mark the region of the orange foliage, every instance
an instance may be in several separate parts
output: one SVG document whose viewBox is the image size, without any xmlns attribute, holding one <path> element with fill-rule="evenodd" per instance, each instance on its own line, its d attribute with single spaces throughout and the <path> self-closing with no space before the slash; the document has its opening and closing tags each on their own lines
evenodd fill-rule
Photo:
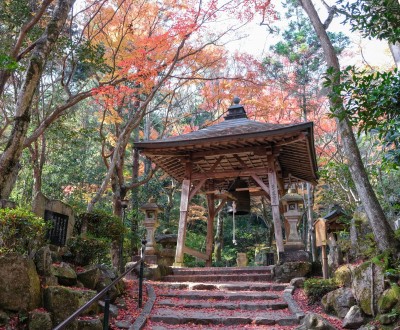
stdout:
<svg viewBox="0 0 400 330">
<path fill-rule="evenodd" d="M 112 69 L 110 73 L 99 78 L 103 81 L 124 82 L 124 86 L 118 85 L 112 83 L 94 90 L 98 101 L 106 112 L 106 122 L 121 122 L 121 115 L 117 109 L 138 100 L 140 95 L 145 97 L 161 87 L 171 90 L 177 83 L 179 79 L 203 79 L 211 69 L 218 71 L 226 65 L 226 52 L 219 44 L 220 39 L 234 32 L 233 26 L 227 26 L 224 31 L 217 23 L 221 16 L 228 17 L 230 15 L 243 20 L 251 20 L 256 9 L 263 9 L 267 18 L 273 17 L 273 10 L 263 2 L 256 0 L 235 0 L 221 3 L 216 0 L 203 2 L 196 0 L 179 1 L 175 0 L 158 1 L 116 0 L 102 3 L 92 0 L 92 6 L 88 15 L 94 15 L 86 28 L 86 37 L 94 43 L 103 45 L 106 50 L 106 62 Z"/>
</svg>

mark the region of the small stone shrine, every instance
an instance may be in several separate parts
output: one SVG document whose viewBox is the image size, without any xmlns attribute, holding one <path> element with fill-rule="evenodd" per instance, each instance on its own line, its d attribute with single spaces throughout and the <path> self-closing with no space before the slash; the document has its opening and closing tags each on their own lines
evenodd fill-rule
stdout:
<svg viewBox="0 0 400 330">
<path fill-rule="evenodd" d="M 304 250 L 304 244 L 299 236 L 297 227 L 300 220 L 303 214 L 303 208 L 302 210 L 303 201 L 303 197 L 298 194 L 294 188 L 290 188 L 287 193 L 281 199 L 282 204 L 284 208 L 285 228 L 286 234 L 285 251 L 292 250 Z"/>
<path fill-rule="evenodd" d="M 66 245 L 68 239 L 72 236 L 75 220 L 73 210 L 69 205 L 58 200 L 51 200 L 46 197 L 42 194 L 41 194 L 35 198 L 37 198 L 33 212 L 37 215 L 44 218 L 46 222 L 51 222 L 52 226 L 48 231 L 46 237 L 50 242 L 51 244 L 61 247 Z"/>
<path fill-rule="evenodd" d="M 159 224 L 158 221 L 158 214 L 162 209 L 155 203 L 155 199 L 151 198 L 148 203 L 142 205 L 140 209 L 145 212 L 145 219 L 143 224 L 146 230 L 146 240 L 147 242 L 145 248 L 145 261 L 150 264 L 157 264 L 157 252 L 155 238 L 155 231 Z"/>
</svg>

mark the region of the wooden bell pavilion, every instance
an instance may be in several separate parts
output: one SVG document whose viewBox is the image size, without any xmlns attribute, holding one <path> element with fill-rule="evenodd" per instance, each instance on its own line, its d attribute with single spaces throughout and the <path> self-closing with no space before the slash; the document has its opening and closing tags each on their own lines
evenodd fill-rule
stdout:
<svg viewBox="0 0 400 330">
<path fill-rule="evenodd" d="M 313 123 L 309 122 L 297 124 L 274 124 L 249 120 L 239 99 L 235 98 L 234 103 L 228 110 L 228 114 L 223 122 L 187 134 L 156 140 L 149 140 L 136 143 L 138 150 L 172 177 L 182 183 L 178 237 L 174 266 L 182 266 L 184 252 L 206 261 L 207 266 L 211 265 L 213 238 L 213 223 L 215 216 L 227 201 L 235 200 L 240 213 L 240 193 L 244 192 L 252 196 L 265 194 L 271 203 L 278 256 L 284 251 L 280 213 L 280 196 L 284 195 L 292 179 L 315 184 L 317 179 L 317 164 L 314 146 Z M 185 246 L 186 226 L 190 200 L 198 193 L 206 193 L 208 205 L 208 218 L 205 254 Z M 216 206 L 216 200 L 221 201 Z"/>
</svg>

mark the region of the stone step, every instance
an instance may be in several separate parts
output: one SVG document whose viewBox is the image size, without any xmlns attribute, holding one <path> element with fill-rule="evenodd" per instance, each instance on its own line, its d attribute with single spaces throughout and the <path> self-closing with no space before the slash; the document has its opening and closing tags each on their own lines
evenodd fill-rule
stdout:
<svg viewBox="0 0 400 330">
<path fill-rule="evenodd" d="M 231 282 L 233 281 L 238 282 L 242 281 L 251 282 L 256 282 L 271 281 L 274 275 L 270 274 L 264 274 L 256 273 L 254 274 L 232 274 L 234 275 L 229 274 L 221 275 L 217 274 L 201 275 L 170 275 L 163 277 L 163 281 L 170 282 Z"/>
<path fill-rule="evenodd" d="M 237 301 L 265 300 L 275 300 L 280 298 L 279 294 L 271 292 L 228 292 L 210 291 L 206 293 L 203 291 L 190 291 L 170 290 L 172 291 L 158 293 L 157 297 L 179 299 L 202 300 L 214 300 Z"/>
<path fill-rule="evenodd" d="M 153 285 L 159 288 L 167 289 L 188 290 L 208 290 L 231 291 L 283 291 L 287 286 L 287 284 L 278 283 L 272 282 L 242 282 L 218 283 L 214 283 L 210 282 L 208 283 L 186 282 L 182 283 L 170 282 L 154 282 Z"/>
<path fill-rule="evenodd" d="M 148 320 L 148 329 L 157 330 L 164 330 L 172 328 L 184 330 L 195 329 L 256 329 L 294 329 L 299 323 L 301 317 L 289 297 L 288 284 L 272 282 L 273 276 L 272 265 L 262 267 L 248 267 L 242 268 L 236 267 L 228 268 L 224 267 L 214 268 L 173 268 L 173 275 L 165 276 L 162 282 L 155 282 L 151 283 L 157 288 L 157 301 Z"/>
<path fill-rule="evenodd" d="M 224 326 L 218 325 L 218 330 L 241 330 L 245 329 L 258 330 L 277 330 L 276 325 L 270 326 L 262 325 L 260 326 L 252 325 L 248 325 L 242 326 L 244 325 L 234 326 Z M 163 323 L 157 323 L 151 323 L 151 330 L 171 330 L 171 325 L 167 325 Z M 189 324 L 180 326 L 174 325 L 173 328 L 175 330 L 188 330 L 199 329 L 199 325 L 195 324 Z M 201 330 L 215 330 L 217 326 L 209 326 L 201 325 Z M 290 327 L 280 327 L 280 329 L 295 329 L 295 325 Z"/>
<path fill-rule="evenodd" d="M 298 321 L 296 317 L 290 314 L 290 312 L 286 310 L 273 311 L 231 311 L 231 314 L 224 311 L 213 310 L 212 312 L 208 311 L 194 310 L 187 309 L 183 310 L 178 308 L 174 309 L 168 308 L 156 308 L 152 313 L 150 317 L 151 322 L 162 322 L 166 324 L 179 325 L 190 323 L 200 325 L 224 325 L 228 326 L 237 325 L 275 325 L 284 326 L 297 325 Z"/>
<path fill-rule="evenodd" d="M 157 302 L 157 306 L 170 307 L 175 307 L 197 309 L 207 309 L 214 308 L 212 309 L 233 310 L 245 310 L 249 311 L 264 310 L 276 310 L 288 308 L 288 304 L 285 302 L 280 300 L 278 301 L 274 300 L 270 301 L 254 301 L 253 298 L 252 301 L 247 301 L 243 302 L 242 300 L 238 301 L 217 301 L 209 302 L 211 301 L 189 300 L 183 299 L 179 301 L 175 299 L 162 299 Z"/>
<path fill-rule="evenodd" d="M 249 274 L 253 273 L 262 274 L 268 274 L 272 273 L 273 266 L 256 266 L 252 267 L 219 267 L 197 268 L 173 268 L 173 274 L 176 275 L 217 275 L 232 274 L 230 275 L 239 274 Z"/>
</svg>

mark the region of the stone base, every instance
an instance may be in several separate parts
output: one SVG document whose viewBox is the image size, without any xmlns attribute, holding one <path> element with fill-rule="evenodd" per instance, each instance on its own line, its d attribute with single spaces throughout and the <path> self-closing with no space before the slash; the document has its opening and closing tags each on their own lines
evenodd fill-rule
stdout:
<svg viewBox="0 0 400 330">
<path fill-rule="evenodd" d="M 292 251 L 303 251 L 305 248 L 305 246 L 303 242 L 301 241 L 289 241 L 291 242 L 286 242 L 284 245 L 284 250 L 285 252 Z"/>
<path fill-rule="evenodd" d="M 182 262 L 174 262 L 172 267 L 180 268 L 184 267 L 184 263 Z"/>
<path fill-rule="evenodd" d="M 144 259 L 147 264 L 156 265 L 157 265 L 158 261 L 158 256 L 156 255 L 145 255 L 145 259 Z"/>
<path fill-rule="evenodd" d="M 173 265 L 175 258 L 175 249 L 164 249 L 158 251 L 158 264 L 160 265 L 169 266 L 173 266 Z"/>
<path fill-rule="evenodd" d="M 310 260 L 310 256 L 309 252 L 303 250 L 299 250 L 287 251 L 285 246 L 285 252 L 282 253 L 282 262 L 307 262 Z"/>
<path fill-rule="evenodd" d="M 311 271 L 311 263 L 308 261 L 301 261 L 297 260 L 295 261 L 291 261 L 285 260 L 283 263 L 274 267 L 274 281 L 280 283 L 286 283 L 290 282 L 293 278 L 300 277 L 305 277 L 309 275 Z"/>
</svg>

